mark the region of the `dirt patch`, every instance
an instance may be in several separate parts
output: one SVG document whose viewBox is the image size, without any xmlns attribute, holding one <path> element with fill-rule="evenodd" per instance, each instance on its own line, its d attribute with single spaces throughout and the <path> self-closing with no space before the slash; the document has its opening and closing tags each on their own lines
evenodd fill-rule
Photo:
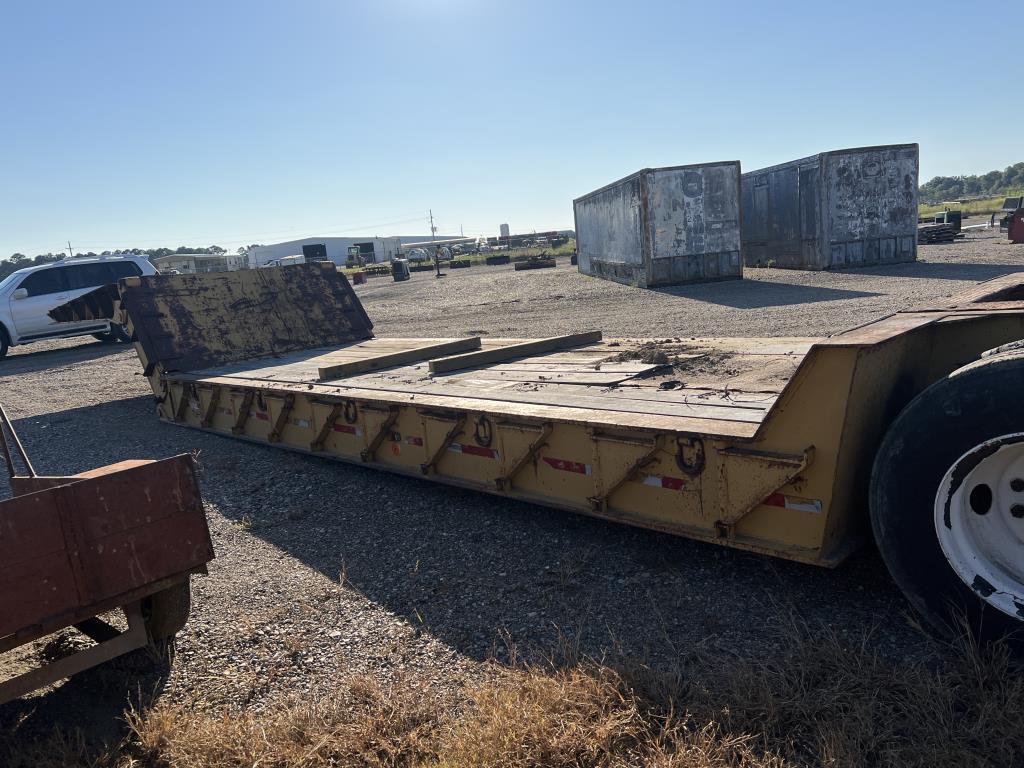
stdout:
<svg viewBox="0 0 1024 768">
<path fill-rule="evenodd" d="M 673 368 L 675 373 L 683 375 L 712 375 L 718 377 L 737 376 L 740 372 L 740 368 L 735 365 L 736 355 L 728 352 L 708 352 L 692 357 L 682 359 L 676 358 Z"/>
<path fill-rule="evenodd" d="M 624 362 L 637 361 L 645 364 L 662 365 L 675 364 L 679 362 L 679 355 L 684 353 L 689 349 L 684 345 L 674 344 L 672 340 L 659 341 L 655 340 L 643 343 L 638 347 L 621 352 L 609 359 L 615 362 Z"/>
</svg>

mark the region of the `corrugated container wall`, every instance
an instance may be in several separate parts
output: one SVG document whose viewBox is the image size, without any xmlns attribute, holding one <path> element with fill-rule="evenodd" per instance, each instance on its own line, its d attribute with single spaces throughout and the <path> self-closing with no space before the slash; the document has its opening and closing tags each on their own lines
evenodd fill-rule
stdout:
<svg viewBox="0 0 1024 768">
<path fill-rule="evenodd" d="M 740 247 L 740 164 L 736 161 L 643 170 L 575 200 L 574 208 L 579 270 L 583 273 L 641 287 L 742 278 Z"/>
<path fill-rule="evenodd" d="M 918 144 L 837 150 L 746 173 L 742 177 L 743 227 L 743 257 L 745 265 L 817 270 L 916 261 L 918 205 Z"/>
</svg>

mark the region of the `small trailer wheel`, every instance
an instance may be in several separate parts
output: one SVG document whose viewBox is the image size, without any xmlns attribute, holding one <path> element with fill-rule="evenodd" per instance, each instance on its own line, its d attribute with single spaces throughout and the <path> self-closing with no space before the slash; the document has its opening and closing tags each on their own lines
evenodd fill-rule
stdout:
<svg viewBox="0 0 1024 768">
<path fill-rule="evenodd" d="M 190 584 L 188 578 L 185 581 L 158 592 L 143 600 L 142 611 L 147 632 L 152 641 L 158 642 L 170 640 L 185 626 L 190 612 Z"/>
<path fill-rule="evenodd" d="M 952 637 L 965 623 L 975 638 L 983 642 L 1005 637 L 1017 655 L 1024 652 L 1024 397 L 1024 355 L 1017 353 L 984 358 L 958 370 L 924 390 L 899 415 L 886 434 L 876 456 L 871 476 L 870 511 L 876 543 L 893 577 L 910 602 L 940 636 Z"/>
</svg>

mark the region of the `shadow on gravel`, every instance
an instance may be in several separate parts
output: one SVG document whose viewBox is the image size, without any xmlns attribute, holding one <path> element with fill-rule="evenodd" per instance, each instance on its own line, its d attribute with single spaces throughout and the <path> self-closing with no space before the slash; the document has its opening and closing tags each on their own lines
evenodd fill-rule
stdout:
<svg viewBox="0 0 1024 768">
<path fill-rule="evenodd" d="M 13 347 L 6 358 L 0 360 L 0 377 L 33 372 L 50 368 L 75 364 L 102 358 L 113 354 L 134 350 L 130 344 L 113 344 L 97 342 L 66 347 L 34 350 L 32 344 L 21 347 Z"/>
<path fill-rule="evenodd" d="M 159 423 L 153 415 L 151 397 L 140 397 L 20 420 L 16 425 L 41 473 L 75 472 L 126 458 L 159 458 L 199 450 L 203 497 L 242 532 L 265 541 L 321 573 L 327 581 L 344 584 L 471 658 L 504 657 L 506 638 L 529 658 L 571 651 L 599 659 L 612 650 L 668 666 L 698 647 L 752 655 L 771 648 L 771 629 L 789 621 L 793 613 L 853 639 L 874 626 L 871 642 L 884 656 L 921 653 L 925 642 L 905 621 L 905 603 L 873 549 L 868 547 L 835 571 L 749 554 L 523 503 Z M 324 626 L 343 630 L 353 617 L 311 595 Z M 266 579 L 287 581 L 290 576 L 273 556 L 266 558 Z"/>
<path fill-rule="evenodd" d="M 803 304 L 861 298 L 882 295 L 874 292 L 801 285 L 752 279 L 732 281 L 661 287 L 649 289 L 658 293 L 742 309 Z"/>
<path fill-rule="evenodd" d="M 56 729 L 79 729 L 97 742 L 116 742 L 123 734 L 124 709 L 157 699 L 164 687 L 168 667 L 154 664 L 146 649 L 141 649 L 74 676 L 48 691 L 0 705 L 0 756 L 18 752 L 17 746 L 52 733 Z"/>
<path fill-rule="evenodd" d="M 957 263 L 919 261 L 909 263 L 880 266 L 830 270 L 838 273 L 854 275 L 858 274 L 929 279 L 943 279 L 965 281 L 985 281 L 1016 272 L 1024 272 L 1024 265 L 1019 264 L 957 262 Z"/>
</svg>

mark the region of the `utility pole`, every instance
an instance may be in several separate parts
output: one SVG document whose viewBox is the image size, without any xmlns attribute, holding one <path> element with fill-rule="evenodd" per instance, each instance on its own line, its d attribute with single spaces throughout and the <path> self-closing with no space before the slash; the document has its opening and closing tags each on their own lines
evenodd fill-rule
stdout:
<svg viewBox="0 0 1024 768">
<path fill-rule="evenodd" d="M 74 257 L 74 253 L 69 239 L 68 244 L 69 258 L 73 258 Z"/>
<path fill-rule="evenodd" d="M 440 272 L 439 247 L 435 246 L 432 246 L 434 250 L 435 272 L 435 277 L 440 278 L 446 276 Z M 430 218 L 431 242 L 433 244 L 435 240 L 436 229 L 432 214 L 432 209 L 428 209 Z"/>
</svg>

